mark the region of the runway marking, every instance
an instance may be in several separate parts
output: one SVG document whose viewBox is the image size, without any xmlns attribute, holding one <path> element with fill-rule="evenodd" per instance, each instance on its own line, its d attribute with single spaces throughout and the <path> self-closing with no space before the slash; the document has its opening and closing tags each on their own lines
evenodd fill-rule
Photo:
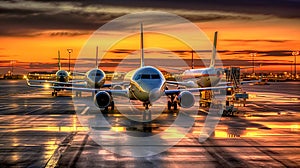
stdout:
<svg viewBox="0 0 300 168">
<path fill-rule="evenodd" d="M 89 110 L 89 106 L 88 106 L 81 112 L 81 115 L 87 114 L 85 113 Z"/>
</svg>

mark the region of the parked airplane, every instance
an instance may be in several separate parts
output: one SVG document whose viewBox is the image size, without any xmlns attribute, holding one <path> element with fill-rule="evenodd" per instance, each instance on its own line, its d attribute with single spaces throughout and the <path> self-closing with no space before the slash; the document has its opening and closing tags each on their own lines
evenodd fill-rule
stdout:
<svg viewBox="0 0 300 168">
<path fill-rule="evenodd" d="M 182 81 L 167 81 L 168 84 L 172 84 L 184 86 L 188 88 L 203 87 L 207 87 L 216 86 L 220 81 L 222 77 L 222 69 L 220 68 L 215 68 L 216 53 L 217 39 L 218 32 L 215 32 L 214 37 L 214 43 L 212 52 L 212 56 L 209 68 L 191 69 L 186 70 L 182 73 L 181 78 L 182 76 Z"/>
<path fill-rule="evenodd" d="M 126 97 L 132 100 L 137 100 L 142 101 L 146 111 L 148 110 L 150 105 L 152 104 L 162 96 L 165 95 L 178 95 L 178 104 L 183 108 L 189 108 L 193 106 L 195 102 L 195 98 L 192 92 L 198 92 L 204 90 L 219 90 L 228 88 L 228 86 L 198 88 L 182 89 L 168 90 L 166 86 L 167 83 L 163 75 L 160 70 L 152 66 L 144 66 L 144 57 L 143 34 L 143 26 L 141 23 L 141 33 L 140 37 L 141 43 L 141 60 L 140 67 L 132 71 L 125 77 L 129 82 L 129 87 L 125 89 L 113 90 L 102 90 L 94 88 L 66 87 L 54 86 L 55 88 L 62 89 L 66 89 L 75 91 L 90 92 L 97 92 L 94 97 L 94 101 L 95 105 L 101 109 L 107 108 L 112 102 L 112 95 L 118 95 Z"/>
<path fill-rule="evenodd" d="M 105 84 L 106 75 L 104 71 L 98 68 L 98 47 L 97 45 L 96 52 L 96 63 L 95 68 L 93 68 L 87 72 L 85 73 L 73 72 L 73 74 L 81 75 L 85 75 L 83 80 L 75 80 L 69 81 L 69 75 L 70 74 L 63 70 L 61 70 L 60 61 L 60 55 L 58 56 L 59 71 L 57 71 L 56 76 L 57 81 L 39 80 L 31 80 L 27 79 L 27 82 L 28 86 L 32 87 L 45 88 L 51 88 L 55 91 L 52 92 L 52 96 L 57 96 L 57 92 L 61 90 L 71 90 L 68 88 L 72 88 L 77 89 L 74 87 L 89 88 L 93 88 L 97 90 L 101 88 L 109 87 L 116 88 L 123 88 L 123 83 L 107 84 Z M 114 103 L 112 100 L 110 104 L 112 111 L 114 108 Z M 33 85 L 30 83 L 43 83 L 46 85 Z M 81 91 L 77 91 L 75 96 L 81 96 Z M 96 91 L 91 93 L 93 97 L 94 95 Z M 67 77 L 63 78 L 66 74 L 68 75 Z M 47 84 L 51 84 L 52 86 L 47 85 Z"/>
<path fill-rule="evenodd" d="M 45 88 L 49 88 L 49 85 L 34 85 L 30 84 L 30 82 L 39 83 L 45 83 L 50 84 L 56 86 L 62 86 L 71 85 L 71 83 L 69 83 L 70 78 L 70 74 L 66 70 L 62 70 L 61 68 L 60 57 L 60 51 L 58 51 L 58 70 L 55 74 L 55 81 L 43 80 L 32 80 L 26 79 L 27 81 L 28 86 L 33 87 Z M 63 89 L 59 89 L 53 88 L 52 96 L 57 96 L 57 92 Z"/>
</svg>

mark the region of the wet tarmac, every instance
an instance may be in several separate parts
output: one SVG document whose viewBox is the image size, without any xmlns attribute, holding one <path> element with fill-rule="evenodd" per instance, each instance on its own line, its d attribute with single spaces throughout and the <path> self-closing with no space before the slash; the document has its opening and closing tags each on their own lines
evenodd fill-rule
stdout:
<svg viewBox="0 0 300 168">
<path fill-rule="evenodd" d="M 50 90 L 28 88 L 24 81 L 0 81 L 0 163 L 1 167 L 300 167 L 300 104 L 299 83 L 274 83 L 264 86 L 243 86 L 244 90 L 250 92 L 250 99 L 245 107 L 238 107 L 239 113 L 234 117 L 222 117 L 213 134 L 203 143 L 197 142 L 207 114 L 205 109 L 200 109 L 198 115 L 193 115 L 195 122 L 191 130 L 177 143 L 172 147 L 161 153 L 146 157 L 132 157 L 116 154 L 95 142 L 88 130 L 92 129 L 79 122 L 78 115 L 86 117 L 96 117 L 100 115 L 98 110 L 90 108 L 83 104 L 79 109 L 77 116 L 70 92 L 64 92 L 53 98 Z M 102 136 L 110 138 L 111 141 L 106 143 L 113 146 L 119 137 L 111 132 L 124 132 L 130 135 L 135 134 L 147 137 L 161 132 L 167 129 L 176 118 L 176 113 L 164 111 L 151 125 L 152 132 L 136 122 L 130 122 L 123 116 L 116 112 L 103 115 L 113 127 L 108 129 L 98 124 L 96 129 L 101 130 Z M 135 147 L 133 143 L 132 146 L 117 144 L 119 150 Z M 152 145 L 143 144 L 149 148 L 158 147 Z M 178 136 L 175 131 L 170 136 Z M 163 143 L 159 147 L 163 147 L 168 143 Z"/>
</svg>

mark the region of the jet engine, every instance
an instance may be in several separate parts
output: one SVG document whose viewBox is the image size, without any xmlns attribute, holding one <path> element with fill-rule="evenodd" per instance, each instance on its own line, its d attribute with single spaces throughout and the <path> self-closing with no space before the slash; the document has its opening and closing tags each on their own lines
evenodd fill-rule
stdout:
<svg viewBox="0 0 300 168">
<path fill-rule="evenodd" d="M 193 106 L 195 102 L 195 98 L 193 94 L 191 92 L 187 91 L 182 91 L 178 96 L 179 105 L 184 108 L 189 108 Z"/>
<path fill-rule="evenodd" d="M 109 106 L 112 100 L 112 99 L 109 93 L 105 91 L 101 91 L 97 93 L 94 97 L 94 101 L 95 105 L 101 109 L 105 108 Z"/>
</svg>

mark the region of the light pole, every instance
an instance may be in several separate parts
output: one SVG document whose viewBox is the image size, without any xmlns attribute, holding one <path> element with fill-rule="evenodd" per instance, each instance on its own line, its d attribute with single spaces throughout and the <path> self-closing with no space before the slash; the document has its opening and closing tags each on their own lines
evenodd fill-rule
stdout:
<svg viewBox="0 0 300 168">
<path fill-rule="evenodd" d="M 292 69 L 293 61 L 289 61 L 291 66 L 290 72 L 291 76 L 292 79 L 293 70 Z"/>
<path fill-rule="evenodd" d="M 299 51 L 293 51 L 292 54 L 294 57 L 294 77 L 296 80 L 297 72 L 297 66 L 296 68 L 297 61 L 296 63 L 296 58 L 299 54 Z"/>
<path fill-rule="evenodd" d="M 69 73 L 70 71 L 70 55 L 73 51 L 73 49 L 67 49 L 67 50 L 69 54 Z"/>
<path fill-rule="evenodd" d="M 252 56 L 252 74 L 254 74 L 254 58 L 256 55 L 256 53 L 250 53 L 250 56 Z"/>
<path fill-rule="evenodd" d="M 14 64 L 16 61 L 15 60 L 11 60 L 11 75 L 13 75 L 14 65 Z"/>
</svg>

